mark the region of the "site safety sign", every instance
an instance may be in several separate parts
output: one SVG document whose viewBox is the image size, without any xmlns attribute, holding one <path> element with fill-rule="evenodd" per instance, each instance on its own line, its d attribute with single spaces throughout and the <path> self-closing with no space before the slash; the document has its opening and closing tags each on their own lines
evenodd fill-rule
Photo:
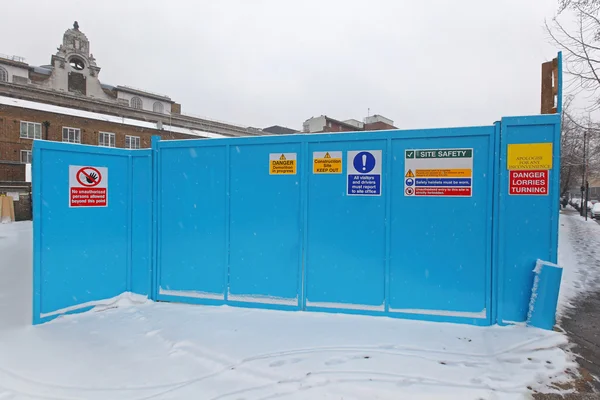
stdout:
<svg viewBox="0 0 600 400">
<path fill-rule="evenodd" d="M 269 170 L 270 175 L 296 175 L 297 165 L 297 157 L 296 153 L 269 153 Z"/>
<path fill-rule="evenodd" d="M 360 150 L 356 151 L 347 151 L 347 196 L 381 196 L 382 181 L 381 177 L 382 171 L 382 150 Z"/>
<path fill-rule="evenodd" d="M 342 174 L 342 151 L 327 151 L 325 152 L 313 152 L 313 174 Z"/>
<path fill-rule="evenodd" d="M 108 203 L 108 168 L 104 167 L 80 166 L 69 165 L 69 207 L 107 207 Z"/>
<path fill-rule="evenodd" d="M 450 148 L 448 149 L 405 149 L 404 192 L 404 196 L 437 197 L 472 197 L 473 179 L 473 148 Z"/>
</svg>

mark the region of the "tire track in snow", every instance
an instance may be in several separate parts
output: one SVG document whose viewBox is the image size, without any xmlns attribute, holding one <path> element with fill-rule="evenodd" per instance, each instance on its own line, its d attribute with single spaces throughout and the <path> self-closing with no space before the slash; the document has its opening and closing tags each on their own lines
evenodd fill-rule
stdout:
<svg viewBox="0 0 600 400">
<path fill-rule="evenodd" d="M 37 386 L 56 389 L 67 392 L 75 391 L 84 392 L 134 392 L 159 390 L 159 392 L 144 396 L 135 400 L 148 400 L 218 376 L 229 371 L 238 369 L 256 361 L 267 360 L 276 358 L 325 352 L 338 352 L 342 353 L 349 352 L 362 353 L 367 352 L 378 354 L 421 359 L 436 362 L 448 360 L 454 357 L 485 359 L 489 359 L 488 364 L 494 359 L 502 355 L 511 353 L 534 343 L 544 341 L 548 337 L 538 337 L 518 343 L 505 349 L 489 354 L 450 352 L 438 350 L 386 345 L 368 346 L 329 346 L 302 348 L 266 353 L 248 357 L 240 361 L 225 365 L 220 369 L 211 373 L 182 381 L 157 385 L 126 387 L 104 387 L 100 388 L 76 386 L 58 385 L 41 382 L 19 375 L 0 367 L 0 372 L 13 378 Z M 242 372 L 259 377 L 270 379 L 278 379 L 275 375 L 252 370 Z M 211 361 L 223 363 L 223 357 L 214 358 L 208 355 L 207 356 Z M 18 390 L 14 392 L 30 395 Z M 544 347 L 539 347 L 535 350 L 544 350 Z M 43 397 L 50 399 L 58 399 L 51 397 Z M 401 351 L 391 351 L 396 348 Z M 439 357 L 432 357 L 433 353 Z M 181 346 L 187 346 L 184 342 Z M 455 362 L 450 361 L 451 365 Z"/>
</svg>

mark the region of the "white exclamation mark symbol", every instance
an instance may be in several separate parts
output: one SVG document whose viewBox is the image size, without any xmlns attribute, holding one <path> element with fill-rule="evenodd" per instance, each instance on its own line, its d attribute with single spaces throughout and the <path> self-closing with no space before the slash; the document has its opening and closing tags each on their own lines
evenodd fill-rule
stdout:
<svg viewBox="0 0 600 400">
<path fill-rule="evenodd" d="M 363 171 L 366 171 L 367 167 L 366 166 L 367 157 L 366 154 L 363 154 L 362 157 Z"/>
</svg>

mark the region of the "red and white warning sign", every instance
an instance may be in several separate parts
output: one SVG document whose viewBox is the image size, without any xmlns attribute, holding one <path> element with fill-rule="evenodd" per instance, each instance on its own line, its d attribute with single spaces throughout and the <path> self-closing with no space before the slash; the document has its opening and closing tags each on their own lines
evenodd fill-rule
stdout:
<svg viewBox="0 0 600 400">
<path fill-rule="evenodd" d="M 549 170 L 511 170 L 509 178 L 509 195 L 548 195 L 549 183 Z"/>
<path fill-rule="evenodd" d="M 69 203 L 70 207 L 106 207 L 108 203 L 108 168 L 104 167 L 78 166 L 69 165 Z"/>
</svg>

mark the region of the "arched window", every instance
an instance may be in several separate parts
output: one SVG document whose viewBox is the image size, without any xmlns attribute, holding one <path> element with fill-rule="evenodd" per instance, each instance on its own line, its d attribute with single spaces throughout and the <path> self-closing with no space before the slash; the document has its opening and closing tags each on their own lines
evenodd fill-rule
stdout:
<svg viewBox="0 0 600 400">
<path fill-rule="evenodd" d="M 131 107 L 137 109 L 141 109 L 143 108 L 143 104 L 141 99 L 138 97 L 133 97 L 130 101 Z"/>
<path fill-rule="evenodd" d="M 8 74 L 7 70 L 1 67 L 0 68 L 0 81 L 5 82 L 9 81 L 8 80 Z"/>
<path fill-rule="evenodd" d="M 164 107 L 162 103 L 157 101 L 153 105 L 153 111 L 157 113 L 163 113 L 164 111 Z"/>
</svg>

